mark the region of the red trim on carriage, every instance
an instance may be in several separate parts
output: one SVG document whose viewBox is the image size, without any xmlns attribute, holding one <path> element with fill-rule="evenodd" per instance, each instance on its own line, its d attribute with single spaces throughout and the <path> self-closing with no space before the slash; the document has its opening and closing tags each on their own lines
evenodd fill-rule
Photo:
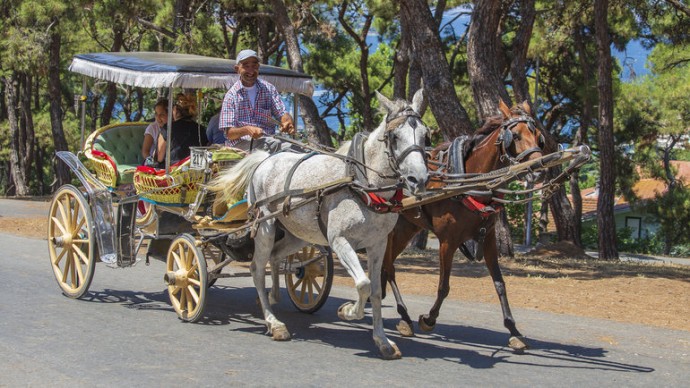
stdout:
<svg viewBox="0 0 690 388">
<path fill-rule="evenodd" d="M 152 175 L 161 176 L 165 175 L 166 172 L 165 169 L 157 169 L 153 167 L 140 165 L 141 166 L 137 166 L 136 171 Z M 189 156 L 171 165 L 170 166 L 171 170 L 181 165 L 191 158 Z"/>
</svg>

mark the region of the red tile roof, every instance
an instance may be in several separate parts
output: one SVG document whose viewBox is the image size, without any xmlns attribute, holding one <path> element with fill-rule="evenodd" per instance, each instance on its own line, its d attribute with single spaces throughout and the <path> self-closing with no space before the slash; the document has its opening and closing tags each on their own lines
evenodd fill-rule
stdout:
<svg viewBox="0 0 690 388">
<path fill-rule="evenodd" d="M 651 178 L 641 178 L 633 187 L 633 191 L 640 200 L 649 200 L 654 198 L 658 194 L 662 194 L 667 190 L 666 185 L 663 181 Z M 598 197 L 598 193 L 594 187 L 581 190 L 583 218 L 590 218 L 596 215 Z M 680 180 L 685 184 L 690 183 L 690 162 L 682 161 L 671 161 L 672 166 L 677 170 L 676 178 Z M 614 207 L 615 210 L 623 209 L 629 207 L 629 203 L 625 197 L 621 195 L 615 198 Z M 547 232 L 556 232 L 555 222 L 551 212 L 549 212 L 548 219 Z M 572 198 L 568 194 L 568 199 L 572 202 Z"/>
</svg>

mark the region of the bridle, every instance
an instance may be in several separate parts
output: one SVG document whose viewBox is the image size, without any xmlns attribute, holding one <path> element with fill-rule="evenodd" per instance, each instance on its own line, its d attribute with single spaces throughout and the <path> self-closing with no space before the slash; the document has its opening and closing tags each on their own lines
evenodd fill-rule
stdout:
<svg viewBox="0 0 690 388">
<path fill-rule="evenodd" d="M 500 128 L 500 133 L 495 144 L 501 148 L 501 161 L 507 160 L 512 164 L 518 164 L 525 160 L 530 154 L 538 152 L 542 152 L 542 148 L 545 144 L 545 140 L 543 134 L 539 134 L 538 146 L 530 148 L 517 155 L 511 155 L 509 149 L 510 145 L 514 142 L 512 130 L 514 128 L 521 123 L 525 123 L 532 134 L 536 135 L 536 121 L 531 117 L 526 115 L 522 115 L 517 117 L 513 117 L 503 122 Z"/>
<path fill-rule="evenodd" d="M 408 107 L 395 115 L 386 119 L 386 127 L 384 133 L 383 139 L 378 139 L 386 144 L 387 153 L 389 164 L 397 177 L 401 177 L 400 164 L 407 156 L 413 152 L 419 152 L 421 155 L 426 165 L 426 154 L 424 145 L 414 144 L 404 149 L 396 158 L 393 147 L 394 131 L 403 125 L 411 118 L 415 119 L 421 122 L 423 128 L 427 128 L 423 122 L 420 115 L 410 107 Z M 413 130 L 413 135 L 416 141 L 417 122 L 411 123 Z"/>
</svg>

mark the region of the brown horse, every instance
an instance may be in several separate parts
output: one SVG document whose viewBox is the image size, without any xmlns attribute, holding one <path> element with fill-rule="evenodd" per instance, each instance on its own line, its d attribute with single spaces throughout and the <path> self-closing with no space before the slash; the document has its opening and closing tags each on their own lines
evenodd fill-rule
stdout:
<svg viewBox="0 0 690 388">
<path fill-rule="evenodd" d="M 510 332 L 509 346 L 519 352 L 528 347 L 527 342 L 517 328 L 511 313 L 506 293 L 505 283 L 499 268 L 494 224 L 501 205 L 492 202 L 490 197 L 472 197 L 464 195 L 434 202 L 404 211 L 399 218 L 393 231 L 389 234 L 386 254 L 383 265 L 382 284 L 389 282 L 396 299 L 398 312 L 402 319 L 397 327 L 403 336 L 413 336 L 412 323 L 396 283 L 394 261 L 415 234 L 424 229 L 432 231 L 439 239 L 440 275 L 436 301 L 428 314 L 419 316 L 419 326 L 424 332 L 433 330 L 443 301 L 449 293 L 449 282 L 454 252 L 465 242 L 472 239 L 478 242 L 478 252 L 482 252 L 501 304 L 505 326 Z M 459 171 L 453 171 L 452 164 L 448 159 L 454 158 L 448 142 L 435 148 L 430 157 L 431 161 L 438 159 L 440 153 L 445 153 L 441 169 L 446 172 L 461 173 L 464 160 L 464 173 L 486 173 L 500 168 L 541 157 L 544 138 L 536 124 L 529 106 L 526 102 L 511 109 L 501 101 L 499 105 L 502 115 L 488 119 L 483 127 L 466 141 L 465 158 L 459 157 Z M 529 181 L 537 181 L 537 174 L 528 173 L 524 178 Z M 442 187 L 443 183 L 435 182 L 428 186 Z M 431 163 L 430 170 L 439 168 Z"/>
</svg>

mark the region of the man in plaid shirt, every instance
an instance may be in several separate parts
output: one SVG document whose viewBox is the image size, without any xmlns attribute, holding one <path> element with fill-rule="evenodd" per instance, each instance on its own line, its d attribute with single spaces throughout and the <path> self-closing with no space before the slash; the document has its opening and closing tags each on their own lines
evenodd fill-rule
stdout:
<svg viewBox="0 0 690 388">
<path fill-rule="evenodd" d="M 243 50 L 237 55 L 235 69 L 240 78 L 228 91 L 225 95 L 221 109 L 219 121 L 219 130 L 223 131 L 227 140 L 226 145 L 247 150 L 251 148 L 274 148 L 271 140 L 263 135 L 274 135 L 277 125 L 281 131 L 290 134 L 294 133 L 294 125 L 292 117 L 288 114 L 282 101 L 275 87 L 266 81 L 258 79 L 259 71 L 259 61 L 256 52 L 252 50 Z"/>
</svg>

